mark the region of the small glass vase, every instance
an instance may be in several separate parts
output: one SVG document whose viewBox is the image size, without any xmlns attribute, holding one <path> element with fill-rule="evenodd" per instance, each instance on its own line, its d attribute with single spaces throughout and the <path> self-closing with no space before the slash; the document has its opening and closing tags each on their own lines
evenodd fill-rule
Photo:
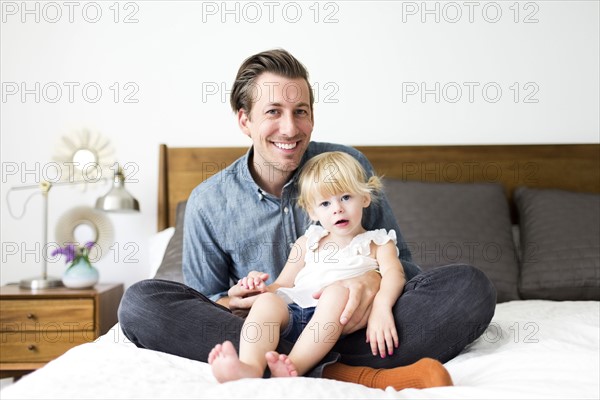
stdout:
<svg viewBox="0 0 600 400">
<path fill-rule="evenodd" d="M 97 269 L 89 263 L 89 261 L 83 257 L 79 257 L 67 268 L 62 277 L 62 281 L 65 287 L 73 289 L 83 289 L 92 287 L 99 281 L 99 273 Z"/>
</svg>

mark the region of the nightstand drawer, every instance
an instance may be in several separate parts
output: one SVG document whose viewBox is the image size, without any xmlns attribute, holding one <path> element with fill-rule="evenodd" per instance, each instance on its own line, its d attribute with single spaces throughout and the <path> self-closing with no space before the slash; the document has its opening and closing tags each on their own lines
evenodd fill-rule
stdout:
<svg viewBox="0 0 600 400">
<path fill-rule="evenodd" d="M 3 300 L 0 304 L 0 331 L 32 331 L 37 330 L 48 331 L 67 330 L 65 331 L 94 330 L 94 299 L 49 299 L 39 300 L 31 299 L 29 300 Z"/>
<path fill-rule="evenodd" d="M 124 289 L 122 284 L 109 284 L 98 284 L 88 289 L 77 289 L 57 288 L 33 290 L 23 289 L 16 285 L 0 286 L 0 377 L 20 377 L 25 373 L 39 368 L 75 346 L 92 341 L 106 332 L 117 323 L 117 312 Z"/>
<path fill-rule="evenodd" d="M 94 336 L 93 332 L 85 331 L 74 331 L 70 330 L 56 331 L 51 332 L 42 330 L 37 332 L 2 332 L 0 335 L 0 362 L 4 363 L 11 362 L 47 362 L 61 355 L 68 350 L 77 345 L 89 342 L 94 340 Z"/>
</svg>

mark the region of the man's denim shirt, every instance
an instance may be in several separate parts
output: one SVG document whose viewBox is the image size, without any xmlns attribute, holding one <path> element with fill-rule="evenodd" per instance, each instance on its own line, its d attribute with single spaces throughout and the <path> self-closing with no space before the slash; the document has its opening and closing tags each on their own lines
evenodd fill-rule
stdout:
<svg viewBox="0 0 600 400">
<path fill-rule="evenodd" d="M 264 191 L 255 182 L 251 176 L 248 164 L 253 152 L 252 147 L 246 154 L 231 165 L 208 179 L 195 188 L 188 199 L 185 215 L 183 251 L 183 274 L 185 283 L 215 301 L 227 295 L 227 291 L 233 284 L 253 270 L 270 274 L 267 285 L 275 280 L 285 265 L 293 245 L 311 223 L 308 214 L 297 205 L 297 182 L 299 167 L 284 187 L 281 199 Z M 373 203 L 363 212 L 363 227 L 367 230 L 384 228 L 396 230 L 398 239 L 399 257 L 404 267 L 407 282 L 421 270 L 415 265 L 385 196 L 381 193 L 379 201 Z M 363 154 L 350 147 L 326 143 L 311 142 L 301 162 L 301 166 L 310 158 L 321 153 L 331 151 L 345 151 L 360 161 L 370 177 L 373 173 L 373 168 Z M 269 168 L 258 164 L 255 168 Z"/>
</svg>

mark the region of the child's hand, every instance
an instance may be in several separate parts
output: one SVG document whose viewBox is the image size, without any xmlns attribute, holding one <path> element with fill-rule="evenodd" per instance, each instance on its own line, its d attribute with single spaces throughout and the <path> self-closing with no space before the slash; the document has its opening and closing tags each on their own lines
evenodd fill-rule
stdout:
<svg viewBox="0 0 600 400">
<path fill-rule="evenodd" d="M 399 345 L 399 341 L 393 315 L 390 309 L 383 309 L 374 305 L 369 318 L 366 331 L 366 342 L 371 344 L 372 353 L 375 357 L 378 353 L 382 358 L 386 358 L 386 347 L 387 349 L 387 354 L 392 355 L 395 347 L 397 349 Z"/>
<path fill-rule="evenodd" d="M 251 290 L 255 290 L 259 292 L 265 291 L 266 287 L 265 281 L 269 278 L 269 274 L 261 272 L 255 271 L 251 271 L 248 276 L 243 278 L 238 281 L 238 285 L 246 289 Z"/>
<path fill-rule="evenodd" d="M 229 308 L 233 311 L 245 316 L 258 295 L 268 291 L 265 281 L 269 278 L 269 274 L 255 271 L 252 271 L 245 277 L 239 280 L 237 284 L 233 285 L 228 291 L 229 303 Z"/>
</svg>

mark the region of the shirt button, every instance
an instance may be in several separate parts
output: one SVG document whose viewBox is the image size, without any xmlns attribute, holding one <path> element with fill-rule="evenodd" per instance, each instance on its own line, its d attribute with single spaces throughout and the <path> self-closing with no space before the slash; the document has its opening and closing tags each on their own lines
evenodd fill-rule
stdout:
<svg viewBox="0 0 600 400">
<path fill-rule="evenodd" d="M 289 211 L 288 207 L 284 207 L 284 212 L 286 215 Z"/>
</svg>

